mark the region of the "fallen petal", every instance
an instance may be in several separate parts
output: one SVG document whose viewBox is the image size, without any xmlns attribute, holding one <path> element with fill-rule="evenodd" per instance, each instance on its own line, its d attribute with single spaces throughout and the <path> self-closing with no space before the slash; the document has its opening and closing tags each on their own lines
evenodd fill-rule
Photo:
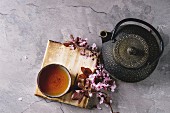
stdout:
<svg viewBox="0 0 170 113">
<path fill-rule="evenodd" d="M 84 74 L 82 74 L 77 77 L 80 79 L 86 79 L 88 77 Z"/>
<path fill-rule="evenodd" d="M 85 71 L 85 67 L 81 67 L 81 71 L 84 72 Z"/>
<path fill-rule="evenodd" d="M 87 68 L 86 67 L 83 73 L 87 76 L 89 76 L 91 73 L 92 75 L 92 73 L 91 69 Z"/>
<path fill-rule="evenodd" d="M 64 44 L 64 46 L 69 47 L 70 44 L 71 46 L 71 43 L 70 42 L 66 42 L 62 44 Z"/>
<path fill-rule="evenodd" d="M 74 100 L 81 100 L 83 98 L 84 94 L 85 93 L 77 92 L 75 91 L 72 95 L 71 99 Z"/>
<path fill-rule="evenodd" d="M 102 109 L 98 103 L 97 108 L 97 109 L 102 110 Z"/>
</svg>

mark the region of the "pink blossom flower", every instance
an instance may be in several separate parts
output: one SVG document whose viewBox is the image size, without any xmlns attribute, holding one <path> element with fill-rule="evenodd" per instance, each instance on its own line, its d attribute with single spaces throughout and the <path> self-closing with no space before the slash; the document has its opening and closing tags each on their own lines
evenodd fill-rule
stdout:
<svg viewBox="0 0 170 113">
<path fill-rule="evenodd" d="M 91 47 L 93 51 L 98 49 L 97 48 L 97 47 L 95 43 L 93 43 Z"/>
</svg>

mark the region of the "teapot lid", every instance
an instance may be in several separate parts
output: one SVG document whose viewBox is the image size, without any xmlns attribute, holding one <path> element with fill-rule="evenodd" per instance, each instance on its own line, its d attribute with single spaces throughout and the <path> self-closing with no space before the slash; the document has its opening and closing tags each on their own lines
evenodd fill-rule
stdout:
<svg viewBox="0 0 170 113">
<path fill-rule="evenodd" d="M 115 43 L 114 47 L 113 48 L 113 55 L 116 62 L 123 66 L 127 68 L 139 68 L 145 64 L 146 64 L 147 61 L 149 56 L 149 48 L 146 41 L 140 36 L 136 34 L 132 34 L 122 33 L 121 34 L 120 36 L 119 34 L 117 39 L 118 39 Z"/>
</svg>

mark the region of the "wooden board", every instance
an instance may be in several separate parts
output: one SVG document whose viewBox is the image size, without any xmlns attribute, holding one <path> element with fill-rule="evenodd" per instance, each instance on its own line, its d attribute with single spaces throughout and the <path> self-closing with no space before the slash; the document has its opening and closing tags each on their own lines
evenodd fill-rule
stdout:
<svg viewBox="0 0 170 113">
<path fill-rule="evenodd" d="M 81 52 L 83 48 L 77 48 L 74 50 L 70 50 L 70 48 L 68 47 L 66 47 L 62 44 L 57 42 L 51 41 L 49 39 L 47 46 L 43 61 L 41 69 L 42 68 L 49 64 L 54 64 L 52 63 L 60 64 L 66 67 L 69 71 L 72 77 L 72 86 L 77 75 L 81 74 L 81 67 L 87 67 L 94 71 L 96 65 L 97 59 L 97 57 L 89 57 L 83 56 L 79 53 Z M 89 104 L 89 98 L 84 97 L 80 104 L 79 105 L 77 100 L 73 100 L 72 101 L 71 96 L 73 92 L 73 91 L 70 92 L 66 94 L 61 97 L 57 98 L 49 98 L 42 94 L 37 85 L 36 88 L 35 95 L 38 96 L 52 100 L 54 100 L 68 104 L 84 108 L 88 108 Z M 87 50 L 84 51 L 88 54 L 91 54 L 91 51 Z"/>
</svg>

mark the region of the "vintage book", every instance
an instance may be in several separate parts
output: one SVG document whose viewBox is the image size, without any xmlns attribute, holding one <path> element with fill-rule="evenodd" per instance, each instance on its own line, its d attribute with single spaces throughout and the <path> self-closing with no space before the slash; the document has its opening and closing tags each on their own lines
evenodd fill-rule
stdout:
<svg viewBox="0 0 170 113">
<path fill-rule="evenodd" d="M 72 85 L 74 84 L 76 76 L 82 73 L 81 71 L 81 67 L 85 67 L 90 68 L 93 72 L 96 66 L 97 60 L 97 56 L 89 57 L 84 56 L 80 54 L 81 52 L 84 48 L 76 48 L 75 50 L 71 50 L 70 47 L 67 47 L 62 44 L 63 43 L 56 42 L 49 40 L 47 45 L 46 50 L 41 68 L 49 64 L 53 64 L 53 63 L 62 65 L 66 67 L 69 71 L 71 75 L 72 81 Z M 89 101 L 93 99 L 91 99 L 84 97 L 80 104 L 79 104 L 77 100 L 72 100 L 71 97 L 73 93 L 73 91 L 71 91 L 61 97 L 55 98 L 51 98 L 47 97 L 41 93 L 37 85 L 36 88 L 35 95 L 38 96 L 52 100 L 61 102 L 72 105 L 84 108 L 90 108 L 91 106 L 91 102 Z M 88 54 L 92 54 L 91 51 L 87 50 L 85 50 L 85 53 Z"/>
</svg>

